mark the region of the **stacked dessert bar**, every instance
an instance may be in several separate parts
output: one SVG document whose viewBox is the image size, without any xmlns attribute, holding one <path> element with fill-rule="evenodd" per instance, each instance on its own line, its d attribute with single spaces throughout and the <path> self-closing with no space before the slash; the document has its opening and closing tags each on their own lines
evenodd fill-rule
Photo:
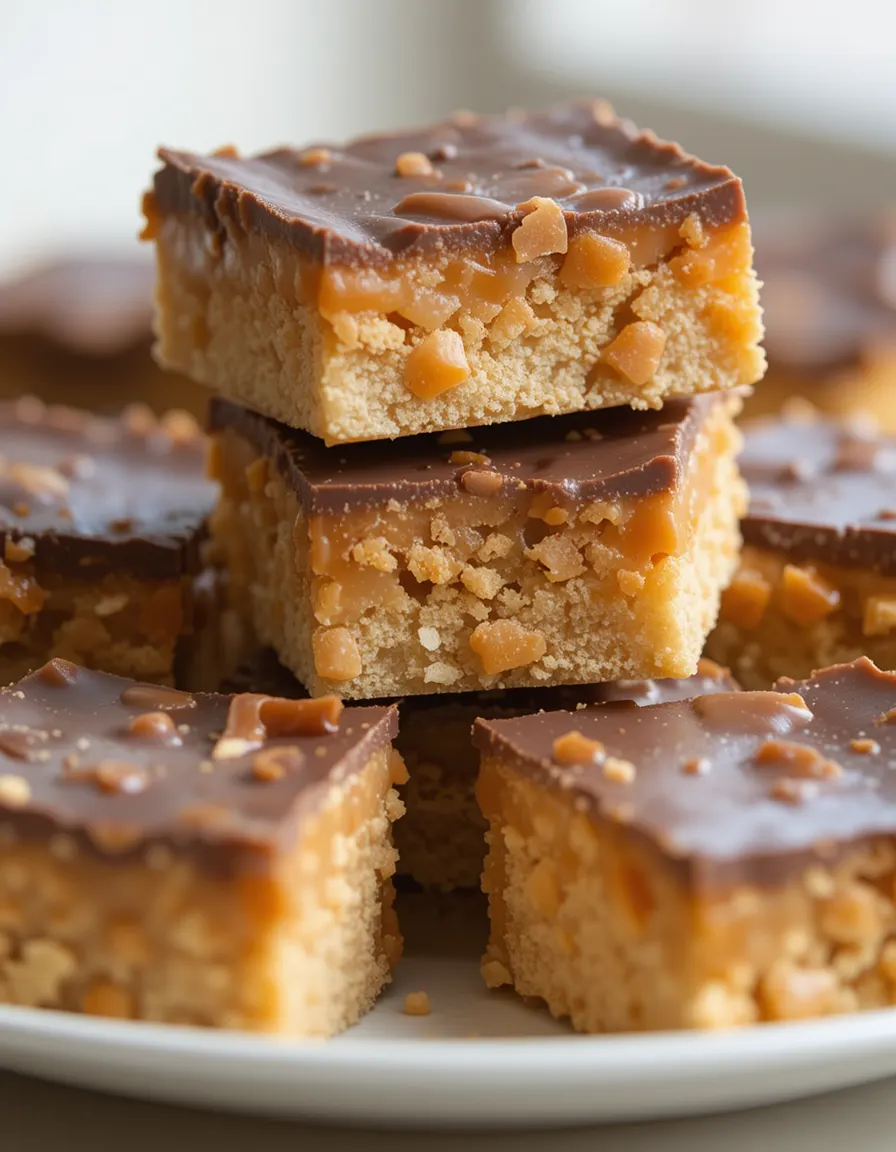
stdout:
<svg viewBox="0 0 896 1152">
<path fill-rule="evenodd" d="M 206 157 L 167 151 L 146 202 L 147 230 L 158 251 L 159 356 L 211 387 L 212 472 L 223 488 L 211 529 L 226 558 L 232 598 L 254 634 L 308 691 L 356 699 L 408 696 L 402 745 L 415 772 L 407 796 L 429 812 L 456 811 L 457 834 L 444 837 L 416 819 L 407 820 L 402 870 L 445 887 L 478 876 L 481 838 L 472 810 L 469 722 L 495 702 L 456 694 L 692 675 L 735 561 L 745 494 L 735 466 L 734 389 L 757 379 L 763 365 L 749 229 L 740 182 L 727 169 L 710 167 L 617 119 L 600 102 L 575 104 L 540 114 L 456 118 L 423 131 L 243 159 L 230 151 Z M 452 694 L 416 718 L 420 694 Z M 548 706 L 551 697 L 535 693 L 516 708 Z M 468 750 L 446 764 L 445 743 Z"/>
<path fill-rule="evenodd" d="M 239 687 L 356 700 L 403 697 L 400 743 L 410 770 L 399 869 L 422 883 L 444 887 L 478 882 L 483 850 L 482 821 L 472 795 L 478 757 L 468 734 L 473 720 L 577 705 L 618 696 L 661 699 L 729 686 L 721 669 L 696 666 L 737 559 L 745 491 L 736 466 L 738 389 L 759 379 L 764 364 L 750 234 L 740 181 L 627 124 L 601 103 L 577 103 L 534 115 L 459 116 L 426 130 L 243 158 L 230 148 L 208 157 L 166 150 L 144 208 L 158 258 L 158 356 L 211 388 L 211 471 L 223 491 L 210 528 L 227 566 L 232 600 L 256 641 L 275 655 L 243 670 Z"/>
</svg>

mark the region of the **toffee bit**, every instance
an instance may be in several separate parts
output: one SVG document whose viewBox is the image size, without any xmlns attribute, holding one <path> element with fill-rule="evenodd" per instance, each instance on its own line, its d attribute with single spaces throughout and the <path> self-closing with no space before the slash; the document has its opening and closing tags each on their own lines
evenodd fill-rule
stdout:
<svg viewBox="0 0 896 1152">
<path fill-rule="evenodd" d="M 170 747 L 179 747 L 183 746 L 183 740 L 169 715 L 164 712 L 146 712 L 132 718 L 129 724 L 129 732 L 137 738 Z"/>
<path fill-rule="evenodd" d="M 457 465 L 467 465 L 476 464 L 487 465 L 491 463 L 490 458 L 486 455 L 475 451 L 459 450 L 454 450 L 449 457 L 449 463 Z"/>
<path fill-rule="evenodd" d="M 566 765 L 577 764 L 595 764 L 603 762 L 606 756 L 605 746 L 600 741 L 589 739 L 577 730 L 571 730 L 554 740 L 552 750 L 552 757 L 557 763 Z"/>
<path fill-rule="evenodd" d="M 491 497 L 503 488 L 504 482 L 502 475 L 494 471 L 485 471 L 480 469 L 470 468 L 460 476 L 460 482 L 464 489 L 474 496 Z"/>
<path fill-rule="evenodd" d="M 403 1011 L 405 1015 L 414 1016 L 428 1016 L 431 1012 L 431 1006 L 428 994 L 425 991 L 407 992 L 404 1002 Z"/>
<path fill-rule="evenodd" d="M 261 750 L 253 757 L 252 766 L 252 775 L 257 780 L 267 782 L 279 780 L 296 771 L 300 768 L 304 760 L 304 755 L 296 748 L 270 748 Z"/>
<path fill-rule="evenodd" d="M 106 792 L 134 794 L 142 792 L 148 787 L 150 780 L 148 774 L 139 766 L 125 762 L 111 761 L 100 761 L 93 770 L 95 782 L 100 789 Z"/>
<path fill-rule="evenodd" d="M 627 760 L 610 756 L 603 763 L 602 770 L 605 778 L 615 783 L 626 784 L 631 784 L 636 776 L 636 769 L 634 764 Z"/>
<path fill-rule="evenodd" d="M 150 778 L 146 771 L 138 765 L 124 761 L 108 760 L 101 760 L 93 764 L 81 766 L 78 758 L 69 756 L 63 760 L 61 780 L 66 783 L 86 783 L 93 784 L 103 792 L 116 793 L 136 794 L 144 791 L 150 784 Z"/>
<path fill-rule="evenodd" d="M 38 675 L 45 684 L 55 687 L 64 687 L 76 682 L 79 674 L 79 667 L 72 662 L 59 658 L 53 658 L 40 669 Z"/>
<path fill-rule="evenodd" d="M 224 730 L 212 751 L 212 760 L 236 759 L 260 747 L 270 738 L 297 736 L 321 736 L 337 731 L 343 709 L 342 701 L 336 696 L 325 696 L 314 699 L 292 700 L 259 694 L 246 693 L 232 697 Z"/>
<path fill-rule="evenodd" d="M 122 704 L 144 708 L 151 711 L 170 710 L 196 707 L 196 701 L 190 693 L 169 687 L 145 684 L 135 684 L 125 689 L 119 697 Z"/>
<path fill-rule="evenodd" d="M 699 756 L 690 758 L 684 761 L 682 765 L 682 772 L 687 775 L 696 776 L 701 776 L 707 774 L 711 768 L 711 762 L 707 757 Z"/>
<path fill-rule="evenodd" d="M 773 799 L 783 803 L 798 805 L 803 804 L 817 795 L 818 787 L 814 782 L 786 777 L 781 777 L 773 783 L 769 791 L 769 796 Z"/>
<path fill-rule="evenodd" d="M 14 775 L 0 775 L 0 804 L 10 808 L 21 808 L 27 805 L 31 798 L 31 786 L 23 777 Z"/>
<path fill-rule="evenodd" d="M 755 762 L 759 764 L 772 764 L 784 766 L 792 776 L 805 779 L 815 779 L 830 778 L 842 775 L 843 771 L 842 767 L 834 761 L 826 758 L 814 747 L 789 741 L 772 739 L 765 741 L 757 750 L 754 757 Z"/>
<path fill-rule="evenodd" d="M 880 751 L 880 746 L 878 742 L 869 738 L 855 738 L 850 741 L 850 748 L 856 753 L 872 755 L 877 755 Z"/>
</svg>

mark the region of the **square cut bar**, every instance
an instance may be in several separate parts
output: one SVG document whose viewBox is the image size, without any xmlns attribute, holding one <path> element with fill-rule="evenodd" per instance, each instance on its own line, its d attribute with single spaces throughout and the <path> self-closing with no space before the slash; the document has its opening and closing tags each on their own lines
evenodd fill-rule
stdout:
<svg viewBox="0 0 896 1152">
<path fill-rule="evenodd" d="M 728 169 L 710 166 L 616 118 L 604 102 L 580 102 L 539 113 L 478 117 L 464 114 L 424 129 L 242 159 L 232 148 L 207 156 L 168 150 L 145 201 L 146 237 L 155 241 L 158 260 L 157 356 L 220 394 L 332 443 L 375 439 L 622 405 L 658 408 L 666 398 L 755 383 L 764 367 L 750 233 L 741 183 Z"/>
<path fill-rule="evenodd" d="M 778 412 L 789 397 L 803 397 L 819 408 L 840 417 L 859 411 L 872 414 L 886 431 L 896 432 L 896 209 L 858 218 L 782 217 L 757 228 L 756 267 L 763 283 L 762 297 L 766 323 L 765 346 L 769 364 L 768 374 L 744 407 L 749 417 Z"/>
<path fill-rule="evenodd" d="M 234 606 L 314 696 L 332 691 L 350 699 L 692 674 L 715 617 L 720 590 L 732 575 L 740 543 L 737 524 L 745 496 L 733 457 L 740 441 L 730 416 L 734 398 L 717 396 L 670 401 L 660 413 L 626 410 L 561 417 L 463 433 L 327 449 L 317 440 L 225 401 L 211 404 L 212 474 L 222 483 L 222 498 L 210 527 L 226 558 Z"/>
<path fill-rule="evenodd" d="M 205 518 L 215 505 L 216 489 L 204 476 L 204 436 L 186 412 L 158 419 L 147 409 L 137 406 L 112 420 L 61 406 L 46 407 L 31 397 L 19 401 L 0 403 L 0 681 L 8 683 L 56 656 L 135 678 L 171 683 L 176 663 L 192 642 L 194 578 L 200 570 L 200 546 L 205 534 Z"/>
<path fill-rule="evenodd" d="M 745 688 L 765 688 L 781 675 L 804 677 L 817 668 L 867 655 L 883 668 L 896 668 L 896 490 L 894 484 L 896 437 L 884 436 L 862 422 L 839 423 L 820 418 L 809 409 L 800 414 L 758 421 L 746 426 L 746 447 L 740 463 L 751 493 L 750 508 L 742 524 L 744 546 L 739 570 L 723 596 L 718 625 L 707 644 L 708 656 L 729 665 Z"/>
<path fill-rule="evenodd" d="M 637 709 L 621 704 L 476 724 L 475 740 L 483 756 L 477 795 L 491 826 L 484 884 L 490 900 L 491 940 L 482 966 L 489 986 L 512 984 L 521 995 L 543 999 L 553 1013 L 585 1032 L 731 1027 L 762 1021 L 791 1020 L 896 1004 L 896 775 L 896 678 L 864 660 L 823 670 L 807 682 L 781 681 L 774 692 L 725 693 Z"/>
<path fill-rule="evenodd" d="M 195 695 L 86 670 L 58 659 L 0 694 L 0 1001 L 32 1007 L 49 1007 L 113 1017 L 319 1036 L 345 1029 L 371 1007 L 401 949 L 393 908 L 391 823 L 403 809 L 392 787 L 390 742 L 398 723 L 394 707 L 343 709 L 339 700 L 291 701 L 258 695 Z"/>
<path fill-rule="evenodd" d="M 28 269 L 25 273 L 0 283 L 0 398 L 11 399 L 30 393 L 48 403 L 72 405 L 102 412 L 119 411 L 125 403 L 146 403 L 159 413 L 173 409 L 187 410 L 199 418 L 204 412 L 207 392 L 184 376 L 162 370 L 152 359 L 153 262 L 137 257 L 96 255 L 77 258 L 65 257 Z"/>
<path fill-rule="evenodd" d="M 537 710 L 573 709 L 589 704 L 624 699 L 642 705 L 737 689 L 737 685 L 725 669 L 701 658 L 696 676 L 683 679 L 624 681 L 602 684 L 405 698 L 399 702 L 400 728 L 394 743 L 407 768 L 399 793 L 406 807 L 406 815 L 395 825 L 395 841 L 399 854 L 397 872 L 425 887 L 444 891 L 479 888 L 483 867 L 486 825 L 474 795 L 480 755 L 471 740 L 471 730 L 476 718 L 495 719 L 527 714 Z M 227 690 L 259 692 L 296 699 L 307 695 L 301 684 L 280 664 L 271 650 L 264 650 L 245 663 L 227 683 Z"/>
</svg>

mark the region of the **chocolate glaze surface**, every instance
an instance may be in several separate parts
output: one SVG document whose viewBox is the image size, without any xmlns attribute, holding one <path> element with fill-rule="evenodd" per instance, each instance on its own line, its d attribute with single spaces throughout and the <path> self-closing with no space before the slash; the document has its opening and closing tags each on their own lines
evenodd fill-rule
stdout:
<svg viewBox="0 0 896 1152">
<path fill-rule="evenodd" d="M 198 550 L 205 518 L 214 506 L 217 487 L 204 476 L 204 440 L 198 433 L 183 440 L 173 438 L 155 418 L 136 422 L 126 413 L 113 420 L 59 406 L 47 407 L 29 397 L 20 401 L 0 403 L 0 547 L 8 540 L 32 540 L 36 565 L 52 566 L 81 578 L 104 571 L 128 571 L 140 576 L 166 578 L 194 569 L 198 564 Z"/>
<path fill-rule="evenodd" d="M 856 365 L 869 348 L 881 343 L 896 345 L 896 213 L 850 219 L 779 219 L 756 229 L 756 268 L 764 285 L 762 295 L 766 327 L 765 344 L 771 370 L 812 377 Z"/>
<path fill-rule="evenodd" d="M 97 358 L 114 356 L 138 346 L 148 346 L 151 339 L 152 301 L 154 270 L 151 261 L 141 257 L 86 257 L 61 259 L 34 267 L 20 276 L 0 284 L 0 337 L 26 336 L 47 341 L 75 354 Z"/>
<path fill-rule="evenodd" d="M 619 703 L 567 712 L 538 713 L 510 720 L 476 721 L 473 740 L 481 750 L 545 786 L 568 793 L 593 814 L 624 823 L 685 869 L 697 888 L 775 882 L 820 853 L 824 844 L 842 850 L 859 840 L 896 833 L 896 722 L 882 719 L 896 704 L 896 674 L 881 672 L 865 657 L 853 663 L 824 669 L 805 682 L 780 681 L 773 692 L 726 693 L 641 708 Z M 608 755 L 630 761 L 637 771 L 631 783 L 616 782 L 605 775 L 600 764 L 562 766 L 553 760 L 553 741 L 573 729 L 603 744 Z M 807 778 L 777 756 L 756 753 L 770 741 L 807 748 L 806 760 L 835 765 L 839 772 Z M 877 743 L 877 752 L 857 751 L 850 742 L 867 738 Z M 689 774 L 685 763 L 703 757 L 707 762 L 705 772 Z M 787 700 L 792 692 L 801 696 L 809 711 Z"/>
<path fill-rule="evenodd" d="M 23 806 L 7 804 L 0 786 L 0 824 L 25 840 L 41 840 L 57 833 L 68 833 L 85 851 L 117 859 L 141 857 L 150 845 L 163 844 L 191 856 L 199 866 L 218 875 L 268 870 L 294 837 L 303 816 L 313 813 L 330 789 L 363 768 L 372 754 L 388 743 L 398 728 L 395 708 L 361 707 L 344 710 L 336 731 L 323 735 L 268 738 L 261 747 L 298 752 L 287 760 L 288 770 L 278 779 L 258 779 L 252 771 L 254 752 L 231 759 L 211 759 L 214 743 L 225 727 L 232 696 L 178 693 L 174 700 L 171 690 L 83 669 L 62 660 L 53 662 L 0 693 L 0 776 L 14 776 L 26 782 L 31 796 Z M 134 734 L 129 727 L 135 717 L 160 711 L 172 721 L 175 739 Z M 117 765 L 123 786 L 106 790 L 90 775 L 94 768 Z"/>
<path fill-rule="evenodd" d="M 554 198 L 563 208 L 570 234 L 583 229 L 622 234 L 639 224 L 649 227 L 681 224 L 692 213 L 714 228 L 746 217 L 742 183 L 726 168 L 708 165 L 613 115 L 606 102 L 578 101 L 535 113 L 512 112 L 495 116 L 459 115 L 425 128 L 357 139 L 344 145 L 320 145 L 300 150 L 288 148 L 242 159 L 231 148 L 209 156 L 161 149 L 163 164 L 145 206 L 148 216 L 197 212 L 221 236 L 229 228 L 264 233 L 321 262 L 352 265 L 386 263 L 395 256 L 468 249 L 493 250 L 509 243 L 509 235 L 524 214 L 516 207 L 535 196 Z M 399 177 L 395 162 L 405 153 L 421 153 L 430 160 L 431 173 Z"/>
<path fill-rule="evenodd" d="M 496 472 L 504 481 L 493 495 L 509 495 L 524 487 L 533 493 L 550 492 L 558 503 L 647 496 L 674 488 L 683 478 L 694 441 L 706 417 L 724 399 L 711 395 L 667 401 L 661 411 L 637 411 L 627 408 L 536 419 L 471 429 L 469 443 L 443 442 L 444 434 L 425 434 L 390 442 L 373 442 L 328 448 L 315 438 L 224 400 L 213 399 L 209 415 L 210 431 L 230 429 L 272 460 L 293 486 L 309 512 L 338 513 L 352 508 L 376 506 L 391 499 L 405 502 L 457 497 L 466 471 Z M 490 463 L 460 464 L 450 459 L 457 452 L 474 452 L 487 456 Z"/>
<path fill-rule="evenodd" d="M 745 447 L 739 462 L 752 496 L 748 513 L 741 526 L 745 543 L 785 553 L 790 557 L 853 567 L 866 567 L 886 575 L 896 575 L 896 438 L 879 435 L 872 430 L 819 418 L 810 421 L 782 418 L 756 420 L 745 427 Z"/>
</svg>

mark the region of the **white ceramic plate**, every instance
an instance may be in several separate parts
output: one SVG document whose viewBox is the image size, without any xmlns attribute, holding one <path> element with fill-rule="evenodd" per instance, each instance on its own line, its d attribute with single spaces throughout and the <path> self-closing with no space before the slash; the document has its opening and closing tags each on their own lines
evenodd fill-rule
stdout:
<svg viewBox="0 0 896 1152">
<path fill-rule="evenodd" d="M 509 993 L 486 993 L 472 958 L 417 958 L 402 963 L 395 985 L 359 1027 L 331 1043 L 282 1042 L 239 1034 L 118 1022 L 26 1009 L 0 1008 L 0 1066 L 46 1078 L 134 1096 L 216 1108 L 330 1121 L 405 1126 L 550 1126 L 714 1111 L 781 1101 L 896 1074 L 896 1011 L 871 1013 L 800 1025 L 770 1026 L 718 1035 L 670 1034 L 598 1038 L 575 1037 L 545 1014 L 521 1004 Z M 407 1017 L 401 1012 L 405 993 L 427 989 L 434 1009 L 429 1017 Z"/>
</svg>

